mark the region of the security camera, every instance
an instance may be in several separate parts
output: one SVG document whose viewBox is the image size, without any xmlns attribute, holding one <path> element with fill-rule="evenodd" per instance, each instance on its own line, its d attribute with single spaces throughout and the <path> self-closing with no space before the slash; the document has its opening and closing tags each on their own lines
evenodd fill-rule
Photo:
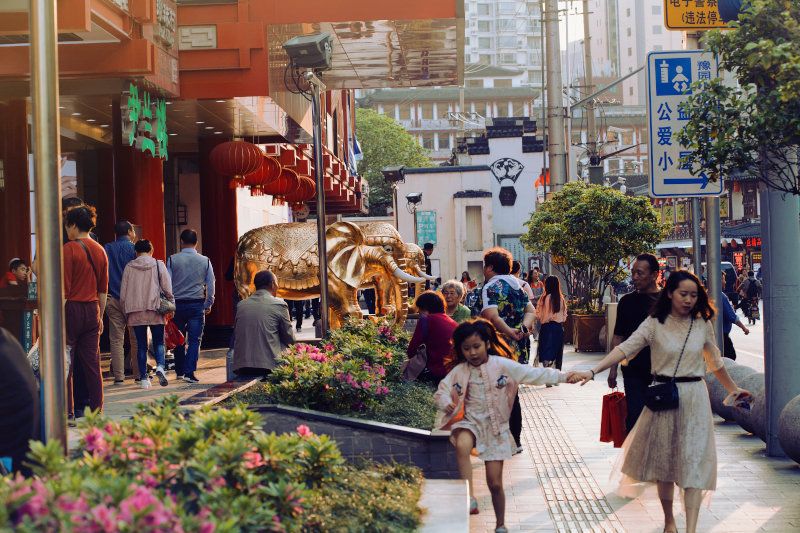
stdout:
<svg viewBox="0 0 800 533">
<path fill-rule="evenodd" d="M 407 202 L 415 205 L 421 202 L 422 198 L 422 193 L 417 192 L 407 193 L 406 198 Z"/>
<path fill-rule="evenodd" d="M 331 68 L 332 56 L 332 38 L 330 34 L 326 33 L 313 34 L 294 37 L 283 44 L 292 64 L 296 68 L 309 68 L 317 71 L 328 70 Z"/>
</svg>

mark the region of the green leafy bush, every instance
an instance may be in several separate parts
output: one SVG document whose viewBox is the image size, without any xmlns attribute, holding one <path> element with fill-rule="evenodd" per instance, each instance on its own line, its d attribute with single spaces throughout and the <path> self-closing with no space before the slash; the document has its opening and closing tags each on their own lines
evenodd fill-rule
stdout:
<svg viewBox="0 0 800 533">
<path fill-rule="evenodd" d="M 436 414 L 436 407 L 433 400 L 433 395 L 435 391 L 432 386 L 415 382 L 409 383 L 400 383 L 392 385 L 391 392 L 384 401 L 375 406 L 369 412 L 356 414 L 360 418 L 367 418 L 375 421 L 426 430 L 432 430 Z"/>
<path fill-rule="evenodd" d="M 337 517 L 327 516 L 315 502 L 336 492 L 343 476 L 368 475 L 350 466 L 345 467 L 337 445 L 326 436 L 316 436 L 305 426 L 299 426 L 296 433 L 279 436 L 262 432 L 258 415 L 238 406 L 231 409 L 203 409 L 190 415 L 180 409 L 175 396 L 141 407 L 132 419 L 117 422 L 93 413 L 82 424 L 83 433 L 78 449 L 71 458 L 63 457 L 57 442 L 34 443 L 29 457 L 36 477 L 29 479 L 8 476 L 0 480 L 0 530 L 94 532 L 175 531 L 228 532 L 316 530 L 319 523 L 335 523 Z M 387 482 L 377 492 L 396 490 L 388 486 L 394 482 L 381 467 L 374 476 Z M 409 524 L 419 519 L 414 500 L 407 501 Z M 383 502 L 377 502 L 373 510 L 378 517 L 383 511 Z M 361 505 L 369 505 L 369 497 L 363 496 Z M 401 491 L 411 490 L 403 480 Z"/>
</svg>

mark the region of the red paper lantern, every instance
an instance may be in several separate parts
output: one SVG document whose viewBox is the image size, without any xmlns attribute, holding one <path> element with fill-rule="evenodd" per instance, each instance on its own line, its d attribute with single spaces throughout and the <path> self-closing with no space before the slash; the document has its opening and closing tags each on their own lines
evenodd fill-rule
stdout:
<svg viewBox="0 0 800 533">
<path fill-rule="evenodd" d="M 251 195 L 256 196 L 263 195 L 263 186 L 267 183 L 279 177 L 282 169 L 280 163 L 274 157 L 264 156 L 261 167 L 255 172 L 244 176 L 243 182 L 243 186 L 250 187 Z"/>
<path fill-rule="evenodd" d="M 314 180 L 307 176 L 299 176 L 299 184 L 297 190 L 284 196 L 284 199 L 291 204 L 302 204 L 300 203 L 313 199 L 316 193 L 316 186 Z"/>
<path fill-rule="evenodd" d="M 287 168 L 283 168 L 279 176 L 275 179 L 262 186 L 263 193 L 274 196 L 273 205 L 279 205 L 283 204 L 283 200 L 287 195 L 292 193 L 298 188 L 300 181 L 296 172 Z"/>
<path fill-rule="evenodd" d="M 218 145 L 213 148 L 209 155 L 209 161 L 216 172 L 225 176 L 233 176 L 231 186 L 235 187 L 239 185 L 243 182 L 243 176 L 250 174 L 258 170 L 261 166 L 263 161 L 264 155 L 259 147 L 251 143 L 242 141 L 229 141 Z"/>
</svg>

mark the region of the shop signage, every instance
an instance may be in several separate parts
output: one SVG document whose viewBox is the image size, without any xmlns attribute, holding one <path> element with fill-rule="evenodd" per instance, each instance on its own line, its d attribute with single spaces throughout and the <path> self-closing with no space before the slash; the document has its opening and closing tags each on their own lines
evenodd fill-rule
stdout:
<svg viewBox="0 0 800 533">
<path fill-rule="evenodd" d="M 759 237 L 751 237 L 746 239 L 745 238 L 745 243 L 746 247 L 751 248 L 760 248 L 762 245 L 762 239 Z"/>
<path fill-rule="evenodd" d="M 647 106 L 650 156 L 650 196 L 660 198 L 702 196 L 719 196 L 722 192 L 722 179 L 712 183 L 704 171 L 692 173 L 693 169 L 682 160 L 691 152 L 679 143 L 678 137 L 688 118 L 681 107 L 692 93 L 692 82 L 715 79 L 718 75 L 717 61 L 711 53 L 699 50 L 649 52 L 647 56 L 647 87 L 648 91 Z"/>
<path fill-rule="evenodd" d="M 152 157 L 168 159 L 168 138 L 166 122 L 166 100 L 159 98 L 152 98 L 149 92 L 145 90 L 140 91 L 137 86 L 131 83 L 127 96 L 123 95 L 123 104 L 121 108 L 123 131 L 123 143 L 143 153 L 149 153 Z"/>
<path fill-rule="evenodd" d="M 687 205 L 684 201 L 677 204 L 677 211 L 676 209 L 677 217 L 677 223 L 685 223 L 687 220 Z"/>
<path fill-rule="evenodd" d="M 762 253 L 760 252 L 754 252 L 752 253 L 751 254 L 751 261 L 754 266 L 757 263 L 761 264 L 762 260 Z"/>
<path fill-rule="evenodd" d="M 728 199 L 727 197 L 724 197 L 720 198 L 720 218 L 726 219 L 729 218 L 729 208 Z"/>
<path fill-rule="evenodd" d="M 177 28 L 177 22 L 176 5 L 173 0 L 157 0 L 156 9 L 156 22 L 154 36 L 156 40 L 166 49 L 170 49 L 175 45 Z"/>
<path fill-rule="evenodd" d="M 416 226 L 417 243 L 423 245 L 429 242 L 435 244 L 437 243 L 437 230 L 436 211 L 416 211 Z"/>
<path fill-rule="evenodd" d="M 744 252 L 738 251 L 740 252 L 733 252 L 733 256 L 734 264 L 737 270 L 740 270 L 744 268 Z"/>
<path fill-rule="evenodd" d="M 665 25 L 668 29 L 675 30 L 707 30 L 719 28 L 725 28 L 727 25 L 720 15 L 717 0 L 665 0 Z"/>
</svg>

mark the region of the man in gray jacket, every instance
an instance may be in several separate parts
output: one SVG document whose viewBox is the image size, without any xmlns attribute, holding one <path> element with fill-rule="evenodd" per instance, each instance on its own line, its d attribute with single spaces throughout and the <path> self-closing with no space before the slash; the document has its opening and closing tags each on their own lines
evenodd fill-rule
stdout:
<svg viewBox="0 0 800 533">
<path fill-rule="evenodd" d="M 276 278 L 270 271 L 265 270 L 257 273 L 254 278 L 256 292 L 238 304 L 235 322 L 235 342 L 233 360 L 233 371 L 242 376 L 266 376 L 276 365 L 276 359 L 284 349 L 295 342 L 295 338 L 287 303 L 275 295 L 278 289 Z"/>
</svg>

